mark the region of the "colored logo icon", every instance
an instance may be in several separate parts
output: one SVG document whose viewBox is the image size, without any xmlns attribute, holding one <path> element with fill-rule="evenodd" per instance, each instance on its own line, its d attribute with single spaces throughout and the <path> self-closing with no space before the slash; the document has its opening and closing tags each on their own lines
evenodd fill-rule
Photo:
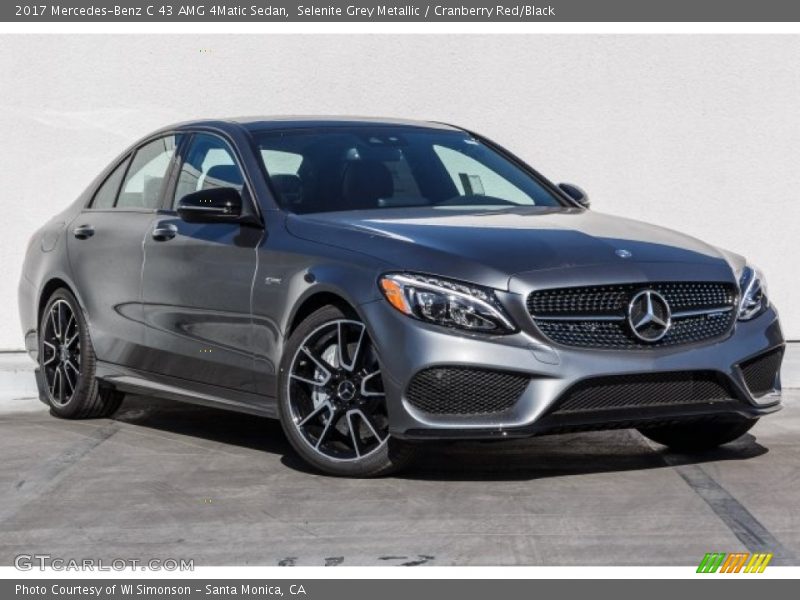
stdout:
<svg viewBox="0 0 800 600">
<path fill-rule="evenodd" d="M 773 553 L 707 553 L 701 561 L 697 569 L 696 573 L 763 573 L 766 568 L 773 557 Z"/>
</svg>

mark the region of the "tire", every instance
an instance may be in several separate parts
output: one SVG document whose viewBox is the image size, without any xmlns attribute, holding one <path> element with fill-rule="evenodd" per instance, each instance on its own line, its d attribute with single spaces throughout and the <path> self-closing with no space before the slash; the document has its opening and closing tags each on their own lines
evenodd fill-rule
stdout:
<svg viewBox="0 0 800 600">
<path fill-rule="evenodd" d="M 80 419 L 109 417 L 120 407 L 124 394 L 101 386 L 95 376 L 96 360 L 86 321 L 79 304 L 72 293 L 63 287 L 52 294 L 41 316 L 39 330 L 39 345 L 38 360 L 44 383 L 43 393 L 54 415 L 68 419 Z"/>
<path fill-rule="evenodd" d="M 698 422 L 694 422 L 638 429 L 640 433 L 649 439 L 677 451 L 690 452 L 698 452 L 714 449 L 721 445 L 734 441 L 743 435 L 755 425 L 758 419 L 737 419 L 733 420 Z"/>
<path fill-rule="evenodd" d="M 313 313 L 302 322 L 287 340 L 281 363 L 279 378 L 279 413 L 282 427 L 291 445 L 306 462 L 317 470 L 330 475 L 363 478 L 382 476 L 400 470 L 412 461 L 416 453 L 416 446 L 391 438 L 388 434 L 388 417 L 378 358 L 364 325 L 358 318 L 333 306 L 326 306 Z"/>
</svg>

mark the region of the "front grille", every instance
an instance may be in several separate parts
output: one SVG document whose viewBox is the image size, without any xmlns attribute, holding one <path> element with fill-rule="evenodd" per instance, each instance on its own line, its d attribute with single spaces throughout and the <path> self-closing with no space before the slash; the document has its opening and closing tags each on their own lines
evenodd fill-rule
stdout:
<svg viewBox="0 0 800 600">
<path fill-rule="evenodd" d="M 514 405 L 529 383 L 529 378 L 518 374 L 471 367 L 436 367 L 422 370 L 413 377 L 407 391 L 407 397 L 410 404 L 423 412 L 440 415 L 478 415 L 504 412 Z"/>
<path fill-rule="evenodd" d="M 713 372 L 695 372 L 663 373 L 612 376 L 588 379 L 578 383 L 564 393 L 551 412 L 553 414 L 570 414 L 612 410 L 725 403 L 732 401 L 732 396 L 720 376 Z"/>
<path fill-rule="evenodd" d="M 783 349 L 779 348 L 760 355 L 741 364 L 740 369 L 748 389 L 755 396 L 762 396 L 774 390 L 777 375 L 781 365 L 783 353 Z"/>
<path fill-rule="evenodd" d="M 731 284 L 720 282 L 667 282 L 551 289 L 532 292 L 527 299 L 527 308 L 539 330 L 553 342 L 570 346 L 607 349 L 645 349 L 699 342 L 721 337 L 730 331 L 735 317 L 736 287 Z M 672 315 L 672 323 L 666 334 L 656 342 L 647 342 L 635 337 L 627 318 L 628 305 L 637 293 L 644 290 L 655 290 L 667 301 Z"/>
</svg>

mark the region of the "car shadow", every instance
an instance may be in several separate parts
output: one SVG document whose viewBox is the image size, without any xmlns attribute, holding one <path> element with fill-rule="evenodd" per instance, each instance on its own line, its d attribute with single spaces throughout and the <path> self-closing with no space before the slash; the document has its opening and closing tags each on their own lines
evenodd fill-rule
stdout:
<svg viewBox="0 0 800 600">
<path fill-rule="evenodd" d="M 464 442 L 443 445 L 437 444 L 426 447 L 416 467 L 400 473 L 399 478 L 422 480 L 479 481 L 531 480 L 567 476 L 654 469 L 732 460 L 747 460 L 767 453 L 768 449 L 757 442 L 754 436 L 747 434 L 735 442 L 710 451 L 695 453 L 679 453 L 649 442 L 635 430 L 614 430 L 541 436 L 519 441 L 478 443 Z"/>
<path fill-rule="evenodd" d="M 276 420 L 236 412 L 162 399 L 138 396 L 127 396 L 118 412 L 113 416 L 114 420 L 178 435 L 194 437 L 222 444 L 277 454 L 291 453 L 291 448 L 281 429 L 280 423 Z"/>
<path fill-rule="evenodd" d="M 574 475 L 654 469 L 732 460 L 747 460 L 769 452 L 750 434 L 715 450 L 692 454 L 678 453 L 648 442 L 635 430 L 612 430 L 542 436 L 520 440 L 480 442 L 428 442 L 420 448 L 420 454 L 415 462 L 395 477 L 410 480 L 475 481 L 529 480 Z M 285 437 L 278 421 L 234 412 L 146 397 L 133 396 L 127 398 L 114 419 L 125 423 L 178 435 L 192 437 L 230 446 L 279 455 L 284 466 L 301 472 L 316 473 L 293 450 Z"/>
</svg>

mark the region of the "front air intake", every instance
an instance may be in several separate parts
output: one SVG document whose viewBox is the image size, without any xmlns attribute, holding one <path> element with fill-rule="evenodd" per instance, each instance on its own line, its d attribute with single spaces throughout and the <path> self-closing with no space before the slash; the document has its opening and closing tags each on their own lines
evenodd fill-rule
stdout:
<svg viewBox="0 0 800 600">
<path fill-rule="evenodd" d="M 438 415 L 459 415 L 463 416 L 501 413 L 512 408 L 529 383 L 529 378 L 520 374 L 479 368 L 468 367 L 446 366 L 426 369 L 417 373 L 412 379 L 406 394 L 409 403 L 415 408 L 426 413 Z"/>
<path fill-rule="evenodd" d="M 570 414 L 631 409 L 647 409 L 661 407 L 676 407 L 690 405 L 713 405 L 735 401 L 720 375 L 709 371 L 693 372 L 657 373 L 598 377 L 585 380 L 568 389 L 557 402 L 551 414 Z"/>
<path fill-rule="evenodd" d="M 776 379 L 781 365 L 783 354 L 783 348 L 779 348 L 762 354 L 741 364 L 740 369 L 748 389 L 753 396 L 762 396 L 774 390 L 776 383 Z"/>
</svg>

